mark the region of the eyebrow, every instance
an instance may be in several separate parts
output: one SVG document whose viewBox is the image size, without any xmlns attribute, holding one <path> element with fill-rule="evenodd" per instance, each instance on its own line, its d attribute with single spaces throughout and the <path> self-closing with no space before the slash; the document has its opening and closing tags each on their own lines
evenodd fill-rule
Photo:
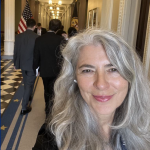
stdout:
<svg viewBox="0 0 150 150">
<path fill-rule="evenodd" d="M 110 64 L 105 65 L 105 67 L 112 67 L 113 66 L 110 62 Z"/>
<path fill-rule="evenodd" d="M 79 69 L 84 67 L 91 68 L 96 68 L 93 66 L 88 64 L 84 64 L 80 66 Z"/>
<path fill-rule="evenodd" d="M 91 68 L 96 68 L 93 66 L 88 64 L 84 64 L 80 66 L 79 69 L 84 67 Z M 105 67 L 112 67 L 114 65 L 110 64 L 106 64 Z"/>
</svg>

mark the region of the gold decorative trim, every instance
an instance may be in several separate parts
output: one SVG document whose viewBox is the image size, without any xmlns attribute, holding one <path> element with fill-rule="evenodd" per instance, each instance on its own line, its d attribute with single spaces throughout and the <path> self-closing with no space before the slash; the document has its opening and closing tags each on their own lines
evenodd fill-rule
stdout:
<svg viewBox="0 0 150 150">
<path fill-rule="evenodd" d="M 145 46 L 144 46 L 144 56 L 143 56 L 143 63 L 144 63 L 144 65 L 146 65 L 146 61 L 148 61 L 148 60 L 146 60 L 147 59 L 147 53 L 148 53 L 148 44 L 150 44 L 150 43 L 148 43 L 150 37 L 150 8 L 149 8 L 148 23 L 147 23 L 147 31 L 146 31 Z M 150 61 L 150 60 L 149 61 Z M 150 71 L 150 70 L 149 71 Z"/>
<path fill-rule="evenodd" d="M 123 16 L 124 14 L 125 0 L 120 0 L 119 11 L 118 22 L 117 33 L 121 34 L 122 32 Z"/>
</svg>

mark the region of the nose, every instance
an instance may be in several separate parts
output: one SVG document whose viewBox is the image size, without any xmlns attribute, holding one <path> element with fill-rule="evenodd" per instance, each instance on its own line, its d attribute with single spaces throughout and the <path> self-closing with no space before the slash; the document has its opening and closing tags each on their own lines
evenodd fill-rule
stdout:
<svg viewBox="0 0 150 150">
<path fill-rule="evenodd" d="M 106 74 L 104 73 L 99 73 L 98 75 L 98 72 L 95 78 L 94 86 L 98 89 L 103 91 L 104 90 L 108 89 L 109 87 L 109 82 Z"/>
</svg>

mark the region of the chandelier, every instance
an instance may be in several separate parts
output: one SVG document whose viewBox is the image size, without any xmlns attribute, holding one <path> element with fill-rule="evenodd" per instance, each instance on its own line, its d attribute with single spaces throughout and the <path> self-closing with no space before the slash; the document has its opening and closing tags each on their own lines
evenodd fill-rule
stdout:
<svg viewBox="0 0 150 150">
<path fill-rule="evenodd" d="M 52 4 L 52 0 L 49 0 L 49 4 Z"/>
<path fill-rule="evenodd" d="M 59 0 L 58 3 L 60 5 L 63 3 L 61 2 L 63 1 Z M 52 4 L 52 0 L 49 0 L 49 4 Z"/>
<path fill-rule="evenodd" d="M 56 5 L 60 5 L 63 3 L 61 2 L 63 1 L 59 0 L 58 3 L 53 3 L 52 0 L 49 0 L 50 7 L 48 8 L 51 10 L 50 13 L 51 11 L 51 15 L 54 19 L 58 19 L 60 15 L 59 16 L 60 11 L 59 13 L 60 8 Z"/>
<path fill-rule="evenodd" d="M 59 3 L 57 4 L 61 5 L 62 3 L 62 1 L 61 0 L 57 2 Z"/>
</svg>

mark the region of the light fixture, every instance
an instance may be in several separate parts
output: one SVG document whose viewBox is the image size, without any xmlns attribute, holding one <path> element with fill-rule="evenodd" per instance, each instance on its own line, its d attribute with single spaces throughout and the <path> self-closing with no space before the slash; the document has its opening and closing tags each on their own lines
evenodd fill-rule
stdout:
<svg viewBox="0 0 150 150">
<path fill-rule="evenodd" d="M 61 5 L 62 3 L 62 1 L 61 0 L 57 2 L 59 3 L 57 4 Z"/>
<path fill-rule="evenodd" d="M 52 0 L 49 0 L 49 4 L 52 4 Z"/>
<path fill-rule="evenodd" d="M 56 15 L 59 16 L 59 14 Z"/>
<path fill-rule="evenodd" d="M 50 7 L 51 11 L 53 8 L 54 7 Z"/>
<path fill-rule="evenodd" d="M 54 13 L 54 11 L 50 11 L 53 13 Z"/>
<path fill-rule="evenodd" d="M 55 15 L 53 14 L 52 14 L 53 16 Z"/>
<path fill-rule="evenodd" d="M 59 13 L 59 11 L 56 12 Z"/>
<path fill-rule="evenodd" d="M 57 10 L 59 10 L 59 7 L 57 7 Z"/>
<path fill-rule="evenodd" d="M 58 17 L 55 18 L 58 19 Z"/>
</svg>

